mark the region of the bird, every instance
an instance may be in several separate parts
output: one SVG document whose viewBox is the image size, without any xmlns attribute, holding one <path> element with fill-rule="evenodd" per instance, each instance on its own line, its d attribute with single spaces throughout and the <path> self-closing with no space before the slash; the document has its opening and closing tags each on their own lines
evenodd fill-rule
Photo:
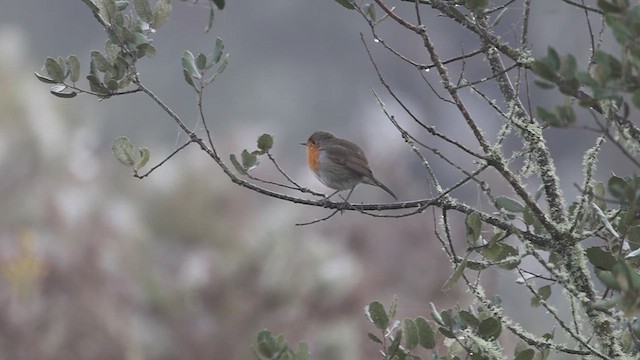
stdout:
<svg viewBox="0 0 640 360">
<path fill-rule="evenodd" d="M 300 144 L 306 146 L 307 158 L 308 165 L 318 180 L 326 186 L 335 190 L 326 200 L 341 191 L 350 190 L 345 202 L 349 199 L 356 185 L 362 183 L 380 187 L 398 201 L 397 196 L 385 185 L 375 178 L 369 166 L 368 161 L 362 149 L 352 142 L 338 137 L 327 131 L 315 131 L 306 142 Z"/>
</svg>

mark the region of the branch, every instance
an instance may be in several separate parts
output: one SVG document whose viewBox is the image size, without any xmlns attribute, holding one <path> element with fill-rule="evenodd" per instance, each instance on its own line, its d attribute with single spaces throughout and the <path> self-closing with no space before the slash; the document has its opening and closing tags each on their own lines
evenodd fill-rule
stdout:
<svg viewBox="0 0 640 360">
<path fill-rule="evenodd" d="M 496 75 L 499 88 L 505 100 L 510 108 L 510 112 L 517 121 L 525 124 L 526 128 L 517 127 L 521 129 L 521 135 L 527 146 L 535 155 L 537 164 L 540 171 L 540 177 L 544 185 L 547 203 L 549 204 L 552 220 L 557 224 L 562 224 L 566 221 L 565 206 L 553 158 L 551 156 L 542 133 L 537 131 L 530 131 L 528 125 L 535 125 L 539 130 L 539 127 L 530 116 L 525 109 L 510 81 L 508 74 L 504 72 L 505 69 L 499 54 L 492 49 L 485 52 L 486 56 L 489 61 L 492 72 Z M 559 235 L 556 229 L 549 224 L 544 213 L 536 213 L 539 218 L 547 230 L 553 234 Z M 479 17 L 478 22 L 481 26 L 486 26 L 486 18 Z M 529 207 L 534 205 L 536 201 L 527 201 L 527 195 L 522 199 L 528 202 Z M 523 193 L 517 192 L 521 197 L 528 192 L 524 191 Z M 537 206 L 531 207 L 535 213 Z"/>
<path fill-rule="evenodd" d="M 141 175 L 138 174 L 137 170 L 134 169 L 134 177 L 139 178 L 137 179 L 142 179 L 148 176 L 155 170 L 161 166 L 167 161 L 194 141 L 190 140 L 175 150 L 163 160 L 161 162 L 154 166 L 148 171 L 145 174 Z"/>
<path fill-rule="evenodd" d="M 530 70 L 533 63 L 533 59 L 529 51 L 524 49 L 518 49 L 511 47 L 494 34 L 479 26 L 475 20 L 471 19 L 460 12 L 454 5 L 447 1 L 441 0 L 436 0 L 426 1 L 422 0 L 421 3 L 430 6 L 474 33 L 479 37 L 481 41 L 494 47 L 522 67 L 526 69 Z M 628 131 L 630 135 L 635 141 L 640 143 L 640 129 L 623 117 L 618 114 L 612 114 L 613 120 L 624 130 Z M 570 95 L 577 99 L 593 103 L 593 97 L 579 89 L 574 93 Z M 599 104 L 591 107 L 600 114 L 607 116 L 607 112 Z M 558 75 L 552 82 L 559 87 L 562 87 L 564 80 Z M 409 26 L 402 25 L 415 32 L 415 26 L 404 21 L 404 23 Z M 562 0 L 568 3 L 584 9 L 580 4 L 567 0 Z M 598 13 L 602 13 L 597 9 L 586 7 L 586 10 Z M 412 0 L 401 0 L 406 1 L 414 2 Z M 378 4 L 380 0 L 375 0 Z"/>
<path fill-rule="evenodd" d="M 581 345 L 587 349 L 593 354 L 603 359 L 611 359 L 605 355 L 589 344 L 588 344 L 587 340 L 571 329 L 560 317 L 556 309 L 548 304 L 547 301 L 542 298 L 529 283 L 525 280 L 523 283 L 532 294 L 547 311 L 548 313 L 552 315 L 558 325 L 567 332 L 567 334 Z M 522 277 L 522 272 L 518 269 L 518 270 Z"/>
</svg>

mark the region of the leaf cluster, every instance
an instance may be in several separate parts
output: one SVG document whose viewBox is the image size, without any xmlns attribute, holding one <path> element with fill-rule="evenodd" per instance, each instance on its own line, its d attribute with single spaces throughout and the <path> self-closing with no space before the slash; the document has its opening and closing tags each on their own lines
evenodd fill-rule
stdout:
<svg viewBox="0 0 640 360">
<path fill-rule="evenodd" d="M 170 16 L 172 8 L 170 0 L 158 0 L 153 8 L 148 0 L 133 0 L 135 12 L 131 10 L 130 2 L 123 0 L 83 0 L 106 31 L 108 38 L 103 52 L 97 51 L 92 51 L 88 74 L 86 78 L 89 84 L 90 91 L 79 89 L 76 85 L 80 77 L 80 63 L 76 55 L 69 55 L 66 59 L 49 57 L 45 60 L 44 69 L 46 74 L 35 74 L 39 80 L 46 83 L 53 84 L 51 91 L 53 95 L 63 98 L 75 97 L 78 92 L 90 93 L 102 98 L 107 98 L 117 94 L 121 90 L 128 88 L 136 78 L 135 66 L 138 60 L 145 57 L 154 57 L 156 52 L 149 35 L 163 24 Z"/>
<path fill-rule="evenodd" d="M 235 169 L 244 176 L 259 165 L 259 156 L 267 154 L 274 145 L 273 136 L 268 134 L 263 134 L 257 138 L 257 149 L 250 152 L 245 148 L 241 153 L 241 164 L 234 153 L 230 155 L 230 160 Z"/>
<path fill-rule="evenodd" d="M 149 149 L 144 147 L 138 148 L 125 136 L 121 136 L 112 143 L 112 151 L 117 160 L 125 166 L 132 168 L 135 172 L 146 165 L 150 158 L 150 153 Z"/>
<path fill-rule="evenodd" d="M 182 67 L 185 80 L 197 93 L 200 93 L 204 87 L 212 83 L 227 67 L 229 60 L 228 53 L 223 56 L 224 44 L 223 39 L 217 38 L 214 47 L 210 53 L 206 55 L 200 51 L 197 56 L 186 49 L 182 57 Z M 218 65 L 212 76 L 207 77 L 208 72 L 214 65 Z"/>
<path fill-rule="evenodd" d="M 377 328 L 380 334 L 368 333 L 370 340 L 382 347 L 381 351 L 385 359 L 394 360 L 410 359 L 415 360 L 423 358 L 415 353 L 421 348 L 431 351 L 431 359 L 484 359 L 491 358 L 491 349 L 479 346 L 478 342 L 470 341 L 470 337 L 476 337 L 490 344 L 497 346 L 499 337 L 502 332 L 502 320 L 485 308 L 481 307 L 473 309 L 463 310 L 456 308 L 438 311 L 434 304 L 430 304 L 431 321 L 421 316 L 399 320 L 395 320 L 397 305 L 396 298 L 387 311 L 379 301 L 372 302 L 364 309 L 366 318 Z M 515 349 L 514 358 L 520 360 L 532 360 L 537 351 L 521 341 Z M 550 353 L 546 350 L 537 352 L 537 359 L 546 359 Z M 492 301 L 494 306 L 499 307 L 502 300 L 496 295 Z M 546 337 L 552 338 L 553 334 L 547 334 Z"/>
<path fill-rule="evenodd" d="M 575 58 L 571 53 L 561 57 L 554 48 L 548 47 L 547 57 L 536 59 L 531 68 L 541 79 L 534 82 L 543 89 L 553 89 L 557 86 L 559 91 L 566 95 L 574 97 L 582 87 L 590 90 L 590 97 L 578 97 L 578 102 L 580 106 L 587 108 L 601 105 L 603 100 L 610 100 L 616 110 L 622 106 L 626 95 L 630 95 L 631 101 L 636 108 L 640 108 L 640 44 L 637 40 L 640 36 L 640 5 L 631 3 L 627 0 L 598 0 L 598 6 L 603 13 L 606 24 L 611 31 L 621 50 L 620 55 L 615 55 L 600 49 L 595 49 L 591 58 L 592 68 L 585 70 L 578 70 Z M 552 112 L 539 106 L 536 110 L 539 117 L 549 125 L 555 127 L 567 127 L 575 122 L 575 116 L 571 105 L 556 106 Z"/>
<path fill-rule="evenodd" d="M 295 351 L 290 348 L 283 335 L 281 335 L 274 337 L 269 330 L 266 329 L 259 332 L 257 336 L 257 343 L 253 350 L 254 354 L 258 360 L 305 360 L 309 359 L 309 350 L 307 344 L 303 342 L 299 343 L 297 348 Z"/>
</svg>

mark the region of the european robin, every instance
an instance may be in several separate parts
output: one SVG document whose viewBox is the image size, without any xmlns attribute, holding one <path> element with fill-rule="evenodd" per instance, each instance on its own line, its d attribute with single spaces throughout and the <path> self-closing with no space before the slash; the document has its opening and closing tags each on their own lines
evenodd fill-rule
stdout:
<svg viewBox="0 0 640 360">
<path fill-rule="evenodd" d="M 306 145 L 308 165 L 318 180 L 328 187 L 337 190 L 330 197 L 341 191 L 350 190 L 349 194 L 345 201 L 347 201 L 356 185 L 362 183 L 380 187 L 392 196 L 397 200 L 396 196 L 390 189 L 375 178 L 368 164 L 367 158 L 362 150 L 355 144 L 347 140 L 335 137 L 332 133 L 321 131 L 317 131 L 310 136 L 306 143 L 301 144 Z"/>
</svg>

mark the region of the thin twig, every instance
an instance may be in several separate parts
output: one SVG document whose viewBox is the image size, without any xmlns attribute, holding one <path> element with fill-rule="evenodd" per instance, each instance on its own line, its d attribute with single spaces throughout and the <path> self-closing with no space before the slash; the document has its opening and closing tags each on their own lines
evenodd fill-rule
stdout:
<svg viewBox="0 0 640 360">
<path fill-rule="evenodd" d="M 599 9 L 595 8 L 582 4 L 575 2 L 571 0 L 561 0 L 564 2 L 568 4 L 582 9 L 586 11 L 592 12 L 601 15 L 603 15 L 603 12 Z"/>
<path fill-rule="evenodd" d="M 279 172 L 291 183 L 295 186 L 295 189 L 300 191 L 304 193 L 308 193 L 317 196 L 325 197 L 325 195 L 323 194 L 301 186 L 283 171 L 281 167 L 278 164 L 275 159 L 270 152 L 267 152 L 267 155 L 278 171 Z"/>
<path fill-rule="evenodd" d="M 189 141 L 179 147 L 175 150 L 163 160 L 159 163 L 148 170 L 145 174 L 141 175 L 137 174 L 137 170 L 134 170 L 134 174 L 133 176 L 139 179 L 142 179 L 148 176 L 155 170 L 161 166 L 167 161 L 190 144 L 194 142 L 190 139 Z"/>
<path fill-rule="evenodd" d="M 555 320 L 555 323 L 559 325 L 569 336 L 575 340 L 581 345 L 590 351 L 594 355 L 606 360 L 610 359 L 610 358 L 586 342 L 586 341 L 583 337 L 576 333 L 562 320 L 558 314 L 557 310 L 549 305 L 533 288 L 526 280 L 523 284 L 527 287 L 527 288 L 538 301 L 547 311 L 548 313 L 552 315 Z M 521 271 L 520 273 L 521 277 L 522 275 Z"/>
</svg>

